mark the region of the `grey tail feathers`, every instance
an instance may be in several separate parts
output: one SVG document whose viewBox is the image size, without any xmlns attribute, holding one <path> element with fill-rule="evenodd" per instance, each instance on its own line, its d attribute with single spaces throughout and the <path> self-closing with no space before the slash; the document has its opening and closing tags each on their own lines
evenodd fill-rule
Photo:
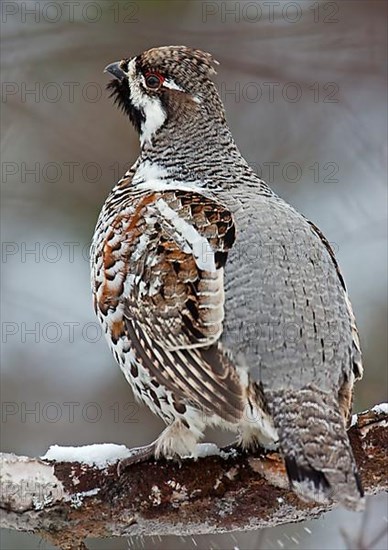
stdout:
<svg viewBox="0 0 388 550">
<path fill-rule="evenodd" d="M 279 435 L 280 448 L 283 454 L 290 483 L 294 491 L 304 500 L 320 502 L 339 502 L 349 509 L 358 510 L 363 508 L 363 490 L 347 434 L 344 420 L 339 411 L 338 403 L 333 395 L 312 386 L 308 386 L 297 390 L 277 391 L 272 394 L 270 402 L 275 425 Z"/>
</svg>

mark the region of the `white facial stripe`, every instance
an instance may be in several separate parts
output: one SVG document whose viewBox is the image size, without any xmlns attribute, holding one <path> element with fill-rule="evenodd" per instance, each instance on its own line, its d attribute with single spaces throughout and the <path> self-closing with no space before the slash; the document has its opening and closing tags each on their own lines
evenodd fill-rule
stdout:
<svg viewBox="0 0 388 550">
<path fill-rule="evenodd" d="M 136 75 L 135 58 L 129 62 L 127 72 L 131 95 L 131 100 L 135 108 L 139 109 L 143 113 L 145 120 L 142 124 L 140 140 L 142 144 L 146 142 L 151 142 L 152 137 L 163 124 L 166 119 L 166 113 L 162 106 L 159 97 L 148 97 L 141 88 L 136 79 Z"/>
<path fill-rule="evenodd" d="M 171 79 L 165 79 L 163 83 L 163 86 L 169 89 L 178 91 L 185 92 L 185 90 L 179 86 Z"/>
<path fill-rule="evenodd" d="M 183 88 L 178 85 L 171 79 L 167 79 L 163 81 L 163 86 L 169 89 L 174 90 L 180 91 L 184 93 L 188 93 Z M 193 95 L 189 96 L 192 98 L 195 103 L 200 104 L 202 103 L 202 100 L 197 96 Z"/>
<path fill-rule="evenodd" d="M 145 120 L 141 126 L 141 130 L 140 141 L 142 145 L 146 142 L 151 143 L 152 138 L 165 122 L 167 115 L 161 103 L 159 97 L 149 97 L 139 83 L 138 78 L 136 73 L 135 58 L 128 63 L 128 68 L 127 72 L 131 95 L 131 100 L 134 106 L 143 113 Z M 168 89 L 175 90 L 185 93 L 185 90 L 178 85 L 171 79 L 164 79 L 163 86 Z M 200 98 L 196 96 L 191 96 L 194 102 L 201 104 L 202 102 Z M 144 76 L 140 74 L 140 79 L 145 89 L 146 87 Z"/>
<path fill-rule="evenodd" d="M 142 124 L 140 140 L 141 144 L 148 142 L 150 143 L 153 136 L 162 126 L 166 119 L 166 115 L 165 111 L 162 107 L 159 98 L 150 99 L 148 98 L 144 100 L 143 109 L 145 120 L 143 124 Z"/>
</svg>

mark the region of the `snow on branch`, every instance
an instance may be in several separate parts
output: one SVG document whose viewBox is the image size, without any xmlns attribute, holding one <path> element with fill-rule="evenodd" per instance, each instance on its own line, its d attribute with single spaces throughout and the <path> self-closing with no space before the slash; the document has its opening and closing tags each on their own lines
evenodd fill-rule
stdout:
<svg viewBox="0 0 388 550">
<path fill-rule="evenodd" d="M 38 533 L 60 548 L 85 548 L 82 541 L 88 537 L 170 534 L 178 535 L 199 534 L 266 527 L 313 518 L 330 509 L 333 505 L 305 503 L 289 490 L 283 462 L 279 454 L 273 452 L 249 454 L 219 451 L 215 445 L 201 445 L 199 460 L 186 459 L 179 463 L 171 461 L 150 461 L 133 465 L 118 478 L 117 473 L 117 461 L 130 453 L 124 446 L 106 444 L 74 448 L 53 446 L 44 457 L 39 459 L 6 454 L 1 455 L 1 485 L 0 506 L 3 527 Z M 388 404 L 384 404 L 354 416 L 349 435 L 366 494 L 373 494 L 388 489 L 388 456 Z"/>
</svg>

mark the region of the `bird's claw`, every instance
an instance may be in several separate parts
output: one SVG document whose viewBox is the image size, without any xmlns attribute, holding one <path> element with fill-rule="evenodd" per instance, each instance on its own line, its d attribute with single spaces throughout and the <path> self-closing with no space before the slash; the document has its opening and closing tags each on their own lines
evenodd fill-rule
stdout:
<svg viewBox="0 0 388 550">
<path fill-rule="evenodd" d="M 146 461 L 154 457 L 155 455 L 156 444 L 154 442 L 146 446 L 130 449 L 131 454 L 127 457 L 120 460 L 117 465 L 117 474 L 119 478 L 125 470 L 132 465 Z"/>
</svg>

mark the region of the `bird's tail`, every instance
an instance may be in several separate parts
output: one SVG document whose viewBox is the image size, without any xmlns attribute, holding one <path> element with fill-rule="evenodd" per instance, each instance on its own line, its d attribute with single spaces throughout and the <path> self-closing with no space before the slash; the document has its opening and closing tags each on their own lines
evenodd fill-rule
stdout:
<svg viewBox="0 0 388 550">
<path fill-rule="evenodd" d="M 280 445 L 291 486 L 302 499 L 310 501 L 325 502 L 338 501 L 349 509 L 358 510 L 363 508 L 363 491 L 353 454 L 346 431 L 344 420 L 339 411 L 339 405 L 333 396 L 314 387 L 309 386 L 298 390 L 278 391 L 271 398 L 271 407 L 275 425 L 278 432 Z"/>
</svg>

